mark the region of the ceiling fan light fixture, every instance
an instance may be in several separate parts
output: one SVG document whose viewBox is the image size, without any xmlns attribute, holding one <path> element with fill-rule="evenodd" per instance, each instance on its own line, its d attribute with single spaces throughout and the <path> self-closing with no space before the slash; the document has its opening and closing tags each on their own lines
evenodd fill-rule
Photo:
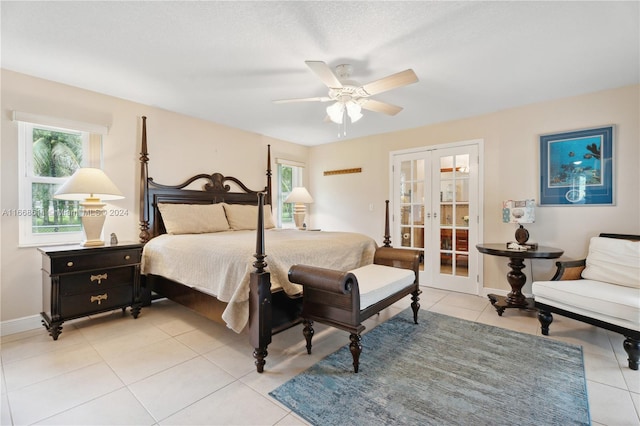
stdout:
<svg viewBox="0 0 640 426">
<path fill-rule="evenodd" d="M 343 120 L 344 113 L 345 107 L 344 103 L 338 101 L 326 108 L 327 115 L 328 115 L 331 121 L 337 124 L 342 124 Z"/>
<path fill-rule="evenodd" d="M 357 103 L 353 101 L 350 101 L 346 103 L 346 105 L 347 113 L 349 117 L 351 122 L 354 123 L 361 119 L 364 116 L 361 112 L 361 106 Z"/>
</svg>

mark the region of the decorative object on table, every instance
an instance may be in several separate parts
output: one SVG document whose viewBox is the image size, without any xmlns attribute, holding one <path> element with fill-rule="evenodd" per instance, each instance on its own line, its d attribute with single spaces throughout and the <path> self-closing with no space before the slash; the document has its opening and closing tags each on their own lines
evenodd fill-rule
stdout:
<svg viewBox="0 0 640 426">
<path fill-rule="evenodd" d="M 442 425 L 462 424 L 541 425 L 562 424 L 589 425 L 590 419 L 582 347 L 575 345 L 426 311 L 422 313 L 419 324 L 414 324 L 412 310 L 407 309 L 363 335 L 362 344 L 373 349 L 362 361 L 362 369 L 357 375 L 352 372 L 348 345 L 321 360 L 310 368 L 272 391 L 270 395 L 312 425 L 342 425 L 348 423 L 363 425 Z"/>
<path fill-rule="evenodd" d="M 306 204 L 315 202 L 305 187 L 294 187 L 292 191 L 284 201 L 286 203 L 295 203 L 294 208 L 294 221 L 297 228 L 301 229 L 305 228 L 305 223 L 304 221 L 306 213 Z"/>
<path fill-rule="evenodd" d="M 507 280 L 512 290 L 505 296 L 490 294 L 487 295 L 500 317 L 506 308 L 522 308 L 531 309 L 535 306 L 532 298 L 528 298 L 522 293 L 522 289 L 526 282 L 526 276 L 521 270 L 525 268 L 524 259 L 552 259 L 559 258 L 563 253 L 562 249 L 540 246 L 535 249 L 529 250 L 515 250 L 506 248 L 504 244 L 494 243 L 475 245 L 479 252 L 486 254 L 497 256 L 508 257 L 509 261 L 508 265 L 511 269 L 507 274 Z"/>
<path fill-rule="evenodd" d="M 519 225 L 515 233 L 516 242 L 511 242 L 507 243 L 507 248 L 517 250 L 529 250 L 538 248 L 536 243 L 527 243 L 529 236 L 529 232 L 524 228 L 522 224 L 535 223 L 535 200 L 531 199 L 526 200 L 509 200 L 503 201 L 502 217 L 503 223 L 515 223 Z"/>
<path fill-rule="evenodd" d="M 54 195 L 54 198 L 66 200 L 80 201 L 81 208 L 80 212 L 83 230 L 86 238 L 81 242 L 81 246 L 101 246 L 105 244 L 102 238 L 102 231 L 107 214 L 103 200 L 114 200 L 124 198 L 120 191 L 115 185 L 101 169 L 93 168 L 78 168 L 65 184 L 60 187 Z"/>
<path fill-rule="evenodd" d="M 613 169 L 613 156 L 614 126 L 601 127 L 540 136 L 540 205 L 614 205 Z"/>
<path fill-rule="evenodd" d="M 110 244 L 113 245 L 117 245 L 118 243 L 118 239 L 116 233 L 111 233 L 110 238 Z"/>
</svg>

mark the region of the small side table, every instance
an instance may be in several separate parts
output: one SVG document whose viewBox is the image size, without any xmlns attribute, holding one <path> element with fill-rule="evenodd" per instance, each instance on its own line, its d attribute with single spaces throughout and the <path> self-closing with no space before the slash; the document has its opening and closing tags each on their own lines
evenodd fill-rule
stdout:
<svg viewBox="0 0 640 426">
<path fill-rule="evenodd" d="M 488 297 L 500 317 L 506 308 L 534 308 L 533 299 L 525 297 L 521 290 L 526 282 L 526 276 L 521 270 L 525 268 L 524 259 L 553 259 L 558 258 L 565 252 L 557 248 L 540 246 L 535 250 L 515 250 L 506 248 L 506 243 L 491 243 L 489 244 L 481 244 L 475 245 L 479 252 L 486 254 L 497 256 L 508 257 L 510 261 L 508 265 L 511 269 L 507 274 L 507 279 L 512 289 L 506 297 L 489 293 Z"/>
<path fill-rule="evenodd" d="M 38 248 L 42 254 L 43 304 L 42 321 L 53 340 L 57 340 L 62 330 L 63 321 L 120 308 L 124 311 L 127 307 L 131 306 L 131 314 L 135 319 L 139 315 L 142 304 L 141 300 L 140 265 L 143 245 L 138 243 L 122 243 L 118 245 L 109 245 L 94 247 L 84 247 L 77 245 L 44 247 Z"/>
</svg>

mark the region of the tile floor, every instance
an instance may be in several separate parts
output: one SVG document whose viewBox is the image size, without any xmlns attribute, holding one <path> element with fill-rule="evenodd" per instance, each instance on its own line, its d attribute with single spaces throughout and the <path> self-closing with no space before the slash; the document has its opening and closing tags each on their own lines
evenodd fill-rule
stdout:
<svg viewBox="0 0 640 426">
<path fill-rule="evenodd" d="M 136 321 L 119 310 L 89 319 L 82 319 L 66 323 L 58 341 L 53 342 L 43 329 L 3 337 L 1 343 L 1 425 L 200 425 L 223 424 L 297 425 L 306 423 L 268 396 L 268 392 L 348 342 L 347 333 L 317 325 L 313 355 L 306 354 L 300 328 L 296 327 L 275 336 L 270 346 L 265 374 L 256 374 L 253 365 L 252 350 L 245 335 L 237 335 L 224 327 L 201 317 L 165 299 L 144 310 Z M 621 336 L 565 318 L 556 316 L 551 328 L 552 338 L 583 346 L 592 422 L 596 425 L 640 425 L 640 372 L 628 370 Z M 540 334 L 535 312 L 509 309 L 500 318 L 485 298 L 424 288 L 420 303 L 423 309 L 532 334 Z M 407 298 L 367 322 L 368 329 L 406 308 L 411 300 Z"/>
</svg>

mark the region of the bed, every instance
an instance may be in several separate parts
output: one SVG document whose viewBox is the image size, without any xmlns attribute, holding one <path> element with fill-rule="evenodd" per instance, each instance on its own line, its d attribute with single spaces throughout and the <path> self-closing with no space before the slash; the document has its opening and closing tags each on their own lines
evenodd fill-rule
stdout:
<svg viewBox="0 0 640 426">
<path fill-rule="evenodd" d="M 263 372 L 271 336 L 301 322 L 300 314 L 302 305 L 301 287 L 288 281 L 288 270 L 292 265 L 301 263 L 341 270 L 348 270 L 372 263 L 377 244 L 372 238 L 355 233 L 289 230 L 275 228 L 271 214 L 271 163 L 270 146 L 267 147 L 266 187 L 253 191 L 236 178 L 217 173 L 194 175 L 178 185 L 159 184 L 147 175 L 149 159 L 146 125 L 146 117 L 142 117 L 142 139 L 140 187 L 140 241 L 144 243 L 142 266 L 144 298 L 150 304 L 152 297 L 165 297 L 190 308 L 210 319 L 225 324 L 236 332 L 248 332 L 257 371 Z"/>
</svg>

